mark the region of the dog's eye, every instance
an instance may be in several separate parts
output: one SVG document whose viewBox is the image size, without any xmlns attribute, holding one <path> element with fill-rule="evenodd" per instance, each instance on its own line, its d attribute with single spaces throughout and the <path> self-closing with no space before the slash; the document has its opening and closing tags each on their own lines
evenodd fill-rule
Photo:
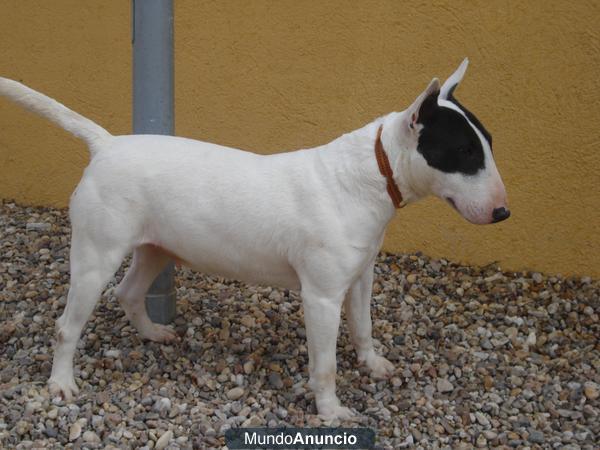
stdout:
<svg viewBox="0 0 600 450">
<path fill-rule="evenodd" d="M 467 156 L 471 156 L 473 154 L 473 150 L 472 147 L 468 146 L 464 146 L 466 147 L 460 147 L 458 151 L 462 154 Z"/>
</svg>

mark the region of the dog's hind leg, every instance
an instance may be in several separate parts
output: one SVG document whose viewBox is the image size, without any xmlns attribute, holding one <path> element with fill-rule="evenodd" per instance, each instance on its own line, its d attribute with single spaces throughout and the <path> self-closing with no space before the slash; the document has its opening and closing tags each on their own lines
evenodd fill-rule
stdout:
<svg viewBox="0 0 600 450">
<path fill-rule="evenodd" d="M 170 260 L 169 256 L 158 247 L 148 244 L 137 247 L 134 251 L 132 263 L 130 268 L 114 293 L 119 300 L 131 324 L 135 327 L 142 338 L 159 342 L 168 342 L 176 339 L 177 335 L 170 327 L 152 322 L 147 313 L 145 302 L 145 295 L 153 281 Z"/>
<path fill-rule="evenodd" d="M 73 376 L 73 359 L 79 337 L 105 286 L 118 268 L 128 249 L 118 246 L 116 242 L 108 236 L 94 236 L 92 232 L 79 227 L 74 223 L 70 257 L 71 275 L 66 307 L 63 313 L 56 323 L 57 333 L 52 372 L 49 382 L 49 387 L 51 395 L 58 395 L 62 394 L 67 401 L 71 401 L 74 395 L 79 392 Z"/>
</svg>

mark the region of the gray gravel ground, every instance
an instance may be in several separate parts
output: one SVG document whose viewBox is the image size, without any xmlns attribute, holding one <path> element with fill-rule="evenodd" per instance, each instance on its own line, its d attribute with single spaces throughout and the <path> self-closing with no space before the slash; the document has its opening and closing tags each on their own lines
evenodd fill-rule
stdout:
<svg viewBox="0 0 600 450">
<path fill-rule="evenodd" d="M 320 426 L 312 396 L 307 387 L 307 354 L 300 301 L 297 293 L 228 281 L 182 269 L 177 272 L 178 316 L 174 325 L 182 340 L 176 346 L 142 342 L 127 322 L 109 286 L 85 330 L 75 358 L 76 378 L 83 391 L 73 405 L 49 397 L 45 383 L 50 373 L 55 320 L 63 309 L 68 287 L 69 224 L 64 210 L 23 207 L 5 201 L 0 208 L 0 447 L 7 448 L 82 448 L 222 448 L 226 428 L 237 426 Z M 343 402 L 360 413 L 358 420 L 343 425 L 373 427 L 381 448 L 533 448 L 598 449 L 600 436 L 600 282 L 585 278 L 569 278 L 525 272 L 501 272 L 494 264 L 480 269 L 417 255 L 382 254 L 377 263 L 373 305 L 374 333 L 382 353 L 398 367 L 392 379 L 375 382 L 357 363 L 344 325 L 338 345 L 338 392 Z"/>
</svg>

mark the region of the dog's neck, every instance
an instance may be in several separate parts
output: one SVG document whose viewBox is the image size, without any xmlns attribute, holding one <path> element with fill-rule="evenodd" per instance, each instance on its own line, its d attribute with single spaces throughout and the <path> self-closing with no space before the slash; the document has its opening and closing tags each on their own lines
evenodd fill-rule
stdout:
<svg viewBox="0 0 600 450">
<path fill-rule="evenodd" d="M 323 156 L 328 166 L 333 168 L 335 177 L 340 186 L 354 196 L 370 203 L 371 209 L 377 208 L 388 221 L 392 218 L 396 210 L 393 202 L 387 191 L 387 180 L 381 173 L 374 151 L 379 127 L 382 127 L 381 142 L 393 173 L 393 178 L 402 196 L 402 205 L 413 203 L 428 194 L 422 185 L 411 173 L 411 155 L 414 151 L 411 147 L 410 137 L 403 136 L 402 127 L 406 126 L 407 112 L 403 112 L 393 113 L 381 117 L 361 128 L 346 134 L 323 146 Z"/>
<path fill-rule="evenodd" d="M 382 134 L 382 142 L 394 171 L 394 178 L 402 195 L 405 204 L 413 203 L 431 194 L 428 177 L 421 170 L 422 164 L 416 164 L 416 161 L 422 158 L 417 151 L 418 129 L 408 131 L 411 118 L 408 111 L 390 113 L 382 118 L 383 129 Z M 416 126 L 420 128 L 421 124 Z"/>
</svg>

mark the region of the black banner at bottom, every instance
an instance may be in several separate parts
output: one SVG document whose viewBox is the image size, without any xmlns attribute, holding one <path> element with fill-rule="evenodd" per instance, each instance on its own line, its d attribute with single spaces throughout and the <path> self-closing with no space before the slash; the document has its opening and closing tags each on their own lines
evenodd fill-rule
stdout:
<svg viewBox="0 0 600 450">
<path fill-rule="evenodd" d="M 225 432 L 226 444 L 229 449 L 234 450 L 261 449 L 296 449 L 300 450 L 309 449 L 373 449 L 375 444 L 375 434 L 373 430 L 368 428 L 283 428 L 240 428 L 230 429 Z"/>
</svg>

